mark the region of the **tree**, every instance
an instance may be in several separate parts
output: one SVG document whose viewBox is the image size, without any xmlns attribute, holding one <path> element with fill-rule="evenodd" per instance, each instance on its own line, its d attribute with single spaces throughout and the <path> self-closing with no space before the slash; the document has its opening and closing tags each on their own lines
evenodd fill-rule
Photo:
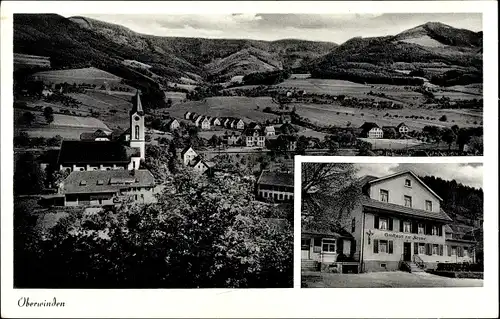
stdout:
<svg viewBox="0 0 500 319">
<path fill-rule="evenodd" d="M 44 114 L 45 119 L 48 124 L 52 123 L 54 119 L 53 110 L 51 107 L 45 107 L 43 112 Z"/>
<path fill-rule="evenodd" d="M 171 98 L 168 98 L 167 101 L 167 105 L 166 103 L 167 108 L 170 108 L 172 106 L 173 102 Z"/>
<path fill-rule="evenodd" d="M 165 182 L 165 190 L 158 198 L 158 203 L 143 206 L 132 202 L 125 202 L 119 207 L 100 214 L 87 215 L 75 213 L 59 221 L 44 241 L 44 254 L 40 263 L 44 276 L 38 276 L 39 284 L 45 287 L 74 288 L 232 288 L 291 287 L 293 283 L 293 232 L 289 223 L 275 225 L 263 217 L 269 214 L 268 206 L 254 201 L 252 193 L 253 183 L 236 176 L 215 176 L 210 179 L 187 170 L 171 176 Z"/>
<path fill-rule="evenodd" d="M 350 212 L 358 203 L 361 197 L 361 188 L 355 175 L 356 171 L 355 167 L 351 164 L 337 163 L 302 163 L 302 187 L 301 191 L 302 199 L 302 208 L 304 223 L 315 228 L 332 225 L 341 225 L 348 219 Z"/>
<path fill-rule="evenodd" d="M 445 129 L 443 132 L 441 137 L 442 141 L 443 141 L 448 144 L 450 150 L 452 144 L 456 139 L 456 134 L 450 129 Z"/>
<path fill-rule="evenodd" d="M 216 146 L 219 144 L 219 137 L 218 139 L 217 135 L 214 134 L 214 136 L 213 134 L 209 141 L 209 144 L 215 147 Z"/>
<path fill-rule="evenodd" d="M 446 122 L 447 120 L 447 116 L 446 115 L 442 115 L 439 119 L 439 121 Z"/>
<path fill-rule="evenodd" d="M 473 154 L 482 155 L 484 150 L 483 149 L 483 137 L 481 136 L 472 136 L 469 141 L 468 143 L 469 149 Z"/>
<path fill-rule="evenodd" d="M 29 112 L 25 112 L 22 117 L 22 121 L 29 126 L 31 126 L 35 119 L 35 117 L 33 113 Z"/>
<path fill-rule="evenodd" d="M 303 155 L 305 154 L 305 150 L 307 149 L 309 145 L 309 141 L 307 137 L 302 135 L 301 134 L 298 138 L 297 142 L 296 151 L 298 154 Z"/>
<path fill-rule="evenodd" d="M 14 176 L 14 193 L 17 195 L 35 194 L 39 194 L 43 190 L 45 177 L 44 173 L 41 169 L 39 164 L 35 160 L 34 154 L 29 153 L 23 153 L 16 162 Z"/>
</svg>

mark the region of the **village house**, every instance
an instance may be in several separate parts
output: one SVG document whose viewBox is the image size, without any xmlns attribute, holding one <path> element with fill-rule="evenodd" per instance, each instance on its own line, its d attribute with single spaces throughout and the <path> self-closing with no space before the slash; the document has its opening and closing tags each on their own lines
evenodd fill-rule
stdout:
<svg viewBox="0 0 500 319">
<path fill-rule="evenodd" d="M 46 87 L 42 90 L 42 96 L 47 97 L 52 95 L 53 94 L 52 90 Z"/>
<path fill-rule="evenodd" d="M 142 203 L 152 203 L 156 201 L 155 195 L 155 183 L 153 175 L 147 170 L 137 170 L 133 171 L 123 170 L 111 170 L 109 171 L 73 171 L 68 176 L 61 184 L 59 188 L 59 194 L 64 195 L 64 206 L 92 206 L 115 205 L 127 198 L 132 198 L 135 202 Z"/>
<path fill-rule="evenodd" d="M 258 123 L 252 122 L 249 124 L 248 124 L 247 128 L 249 129 L 253 129 L 252 130 L 254 129 L 259 130 L 261 129 L 261 127 Z"/>
<path fill-rule="evenodd" d="M 360 128 L 362 129 L 361 136 L 362 137 L 372 138 L 376 139 L 383 138 L 383 131 L 376 123 L 370 122 L 365 122 Z"/>
<path fill-rule="evenodd" d="M 294 191 L 294 178 L 293 173 L 280 172 L 276 171 L 263 170 L 260 175 L 256 183 L 256 198 L 263 200 L 273 200 L 277 202 L 293 201 Z"/>
<path fill-rule="evenodd" d="M 403 122 L 397 126 L 397 129 L 400 136 L 404 136 L 408 134 L 409 132 L 409 127 Z"/>
<path fill-rule="evenodd" d="M 265 139 L 266 141 L 265 135 L 262 129 L 255 129 L 248 128 L 244 130 L 245 141 L 245 145 L 248 147 L 256 147 L 254 146 L 261 147 L 265 147 Z"/>
<path fill-rule="evenodd" d="M 291 123 L 291 116 L 289 115 L 280 115 L 279 119 L 279 123 L 285 124 L 286 123 Z"/>
<path fill-rule="evenodd" d="M 181 157 L 184 165 L 186 166 L 190 164 L 198 155 L 191 146 L 186 146 L 181 152 Z"/>
<path fill-rule="evenodd" d="M 174 131 L 180 128 L 180 124 L 176 119 L 172 119 L 168 124 L 169 131 L 173 132 Z"/>
<path fill-rule="evenodd" d="M 275 136 L 276 132 L 274 126 L 270 125 L 268 126 L 266 126 L 264 130 L 265 130 L 265 134 L 267 137 L 271 136 Z"/>
<path fill-rule="evenodd" d="M 245 128 L 245 124 L 241 119 L 237 119 L 232 123 L 233 127 L 239 130 L 243 130 Z"/>
<path fill-rule="evenodd" d="M 88 136 L 84 135 L 84 140 L 77 141 L 62 140 L 61 146 L 58 157 L 58 163 L 60 170 L 64 170 L 69 172 L 76 171 L 115 170 L 119 169 L 138 170 L 140 166 L 140 162 L 145 159 L 145 138 L 144 113 L 140 99 L 140 91 L 137 91 L 135 102 L 133 107 L 129 114 L 130 118 L 130 129 L 123 133 L 120 140 L 106 141 L 102 135 L 97 139 L 85 140 Z"/>
<path fill-rule="evenodd" d="M 241 139 L 240 135 L 239 135 L 234 132 L 233 132 L 230 134 L 226 131 L 223 137 L 223 141 L 228 145 L 239 145 L 241 140 Z"/>
<path fill-rule="evenodd" d="M 200 127 L 201 125 L 201 123 L 204 118 L 204 116 L 199 115 L 198 114 L 194 120 L 194 123 L 196 127 Z"/>
<path fill-rule="evenodd" d="M 206 173 L 211 174 L 215 165 L 215 163 L 208 161 L 203 160 L 191 146 L 186 146 L 181 152 L 181 159 L 185 167 L 190 167 L 197 172 L 201 174 Z"/>
<path fill-rule="evenodd" d="M 231 125 L 232 119 L 230 118 L 225 117 L 227 118 L 223 118 L 222 125 L 226 128 L 231 128 Z"/>
<path fill-rule="evenodd" d="M 184 118 L 184 119 L 189 120 L 192 113 L 188 111 L 186 113 L 185 111 Z"/>
<path fill-rule="evenodd" d="M 438 263 L 449 263 L 474 261 L 474 241 L 469 238 L 454 238 L 446 233 L 447 226 L 453 221 L 441 208 L 442 200 L 437 194 L 419 179 L 417 175 L 409 170 L 379 178 L 374 176 L 365 176 L 360 180 L 363 195 L 360 203 L 350 212 L 350 219 L 334 232 L 321 230 L 307 233 L 302 237 L 302 255 L 303 264 L 316 269 L 318 263 L 333 266 L 340 255 L 338 245 L 342 245 L 342 259 L 358 263 L 357 271 L 363 272 L 401 270 L 413 272 L 436 268 Z M 353 235 L 350 240 L 344 230 Z M 345 245 L 350 245 L 349 250 Z"/>
<path fill-rule="evenodd" d="M 218 119 L 220 118 L 214 117 L 210 119 L 210 125 L 213 126 L 220 126 L 221 124 L 220 120 Z"/>
<path fill-rule="evenodd" d="M 210 121 L 208 117 L 204 117 L 200 122 L 200 125 L 201 129 L 205 130 L 209 130 L 211 126 L 210 125 Z"/>
</svg>

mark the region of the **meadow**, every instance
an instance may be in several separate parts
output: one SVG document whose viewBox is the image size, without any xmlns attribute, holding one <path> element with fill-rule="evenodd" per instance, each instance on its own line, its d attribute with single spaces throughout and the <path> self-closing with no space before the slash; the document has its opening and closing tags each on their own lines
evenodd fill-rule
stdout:
<svg viewBox="0 0 500 319">
<path fill-rule="evenodd" d="M 59 70 L 55 70 L 38 72 L 32 75 L 33 79 L 42 81 L 46 84 L 57 83 L 62 83 L 66 82 L 70 84 L 76 83 L 77 84 L 94 84 L 98 86 L 105 84 L 112 85 L 118 85 L 132 89 L 131 87 L 124 84 L 121 84 L 122 78 L 94 67 L 87 68 L 71 69 Z"/>
</svg>

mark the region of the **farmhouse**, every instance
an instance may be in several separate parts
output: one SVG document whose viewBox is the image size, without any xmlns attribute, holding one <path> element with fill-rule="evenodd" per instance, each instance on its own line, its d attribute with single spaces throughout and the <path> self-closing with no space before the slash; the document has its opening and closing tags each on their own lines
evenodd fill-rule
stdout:
<svg viewBox="0 0 500 319">
<path fill-rule="evenodd" d="M 264 147 L 266 138 L 265 139 L 265 134 L 262 129 L 254 129 L 248 128 L 244 131 L 246 146 L 249 147 L 253 147 L 255 146 L 260 147 Z"/>
<path fill-rule="evenodd" d="M 243 130 L 245 128 L 245 124 L 241 119 L 238 119 L 234 120 L 232 124 L 233 128 L 235 128 L 239 130 Z"/>
<path fill-rule="evenodd" d="M 191 146 L 186 146 L 181 152 L 181 158 L 183 163 L 186 167 L 190 167 L 201 174 L 206 173 L 211 173 L 215 165 L 213 162 L 204 161 Z"/>
<path fill-rule="evenodd" d="M 91 206 L 114 205 L 129 197 L 140 203 L 152 203 L 156 200 L 154 196 L 155 184 L 153 175 L 147 170 L 137 170 L 133 171 L 123 170 L 112 170 L 108 171 L 73 171 L 61 184 L 58 192 L 64 196 L 64 206 Z"/>
<path fill-rule="evenodd" d="M 338 262 L 337 258 L 342 254 L 342 261 L 358 262 L 359 266 L 358 270 L 366 272 L 374 271 L 403 270 L 414 272 L 434 268 L 440 263 L 450 263 L 470 261 L 474 259 L 473 242 L 470 238 L 454 238 L 450 235 L 445 235 L 452 220 L 441 208 L 442 200 L 437 194 L 419 179 L 417 175 L 409 170 L 379 178 L 374 176 L 366 176 L 361 179 L 362 195 L 361 203 L 352 210 L 350 216 L 353 219 L 342 227 L 353 236 L 349 240 L 343 230 L 307 232 L 302 236 L 302 261 L 310 266 L 316 267 L 317 263 L 332 264 Z M 348 250 L 345 245 L 350 245 Z"/>
<path fill-rule="evenodd" d="M 361 137 L 374 138 L 383 138 L 383 131 L 376 123 L 370 122 L 365 122 L 360 128 L 362 129 L 361 136 Z"/>
<path fill-rule="evenodd" d="M 186 166 L 194 160 L 198 155 L 191 146 L 186 146 L 181 152 L 181 157 L 183 162 Z"/>
<path fill-rule="evenodd" d="M 140 91 L 138 91 L 136 97 L 134 105 L 130 113 L 130 129 L 123 134 L 122 139 L 128 142 L 124 143 L 120 141 L 105 141 L 103 136 L 98 137 L 98 139 L 86 140 L 87 136 L 84 136 L 84 140 L 78 141 L 62 141 L 61 148 L 59 154 L 58 163 L 60 170 L 75 171 L 110 170 L 119 169 L 138 170 L 140 165 L 140 161 L 145 159 L 145 136 L 144 113 L 140 99 Z M 102 135 L 100 132 L 96 134 Z"/>
<path fill-rule="evenodd" d="M 263 200 L 270 199 L 277 201 L 293 201 L 294 191 L 294 180 L 293 173 L 289 173 L 265 170 L 263 170 L 256 183 L 256 197 Z"/>
<path fill-rule="evenodd" d="M 180 123 L 175 119 L 171 120 L 168 124 L 168 127 L 171 132 L 175 130 L 179 129 L 180 125 Z"/>
</svg>

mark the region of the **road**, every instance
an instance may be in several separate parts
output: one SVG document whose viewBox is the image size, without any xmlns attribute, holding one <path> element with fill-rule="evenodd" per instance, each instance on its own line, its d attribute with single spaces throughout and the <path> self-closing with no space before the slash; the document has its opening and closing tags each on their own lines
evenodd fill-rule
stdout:
<svg viewBox="0 0 500 319">
<path fill-rule="evenodd" d="M 357 274 L 342 274 L 311 272 L 302 272 L 302 286 L 310 288 L 390 288 L 435 287 L 483 287 L 483 280 L 476 279 L 449 278 L 426 273 L 410 273 L 398 271 L 392 272 L 377 272 Z"/>
</svg>

